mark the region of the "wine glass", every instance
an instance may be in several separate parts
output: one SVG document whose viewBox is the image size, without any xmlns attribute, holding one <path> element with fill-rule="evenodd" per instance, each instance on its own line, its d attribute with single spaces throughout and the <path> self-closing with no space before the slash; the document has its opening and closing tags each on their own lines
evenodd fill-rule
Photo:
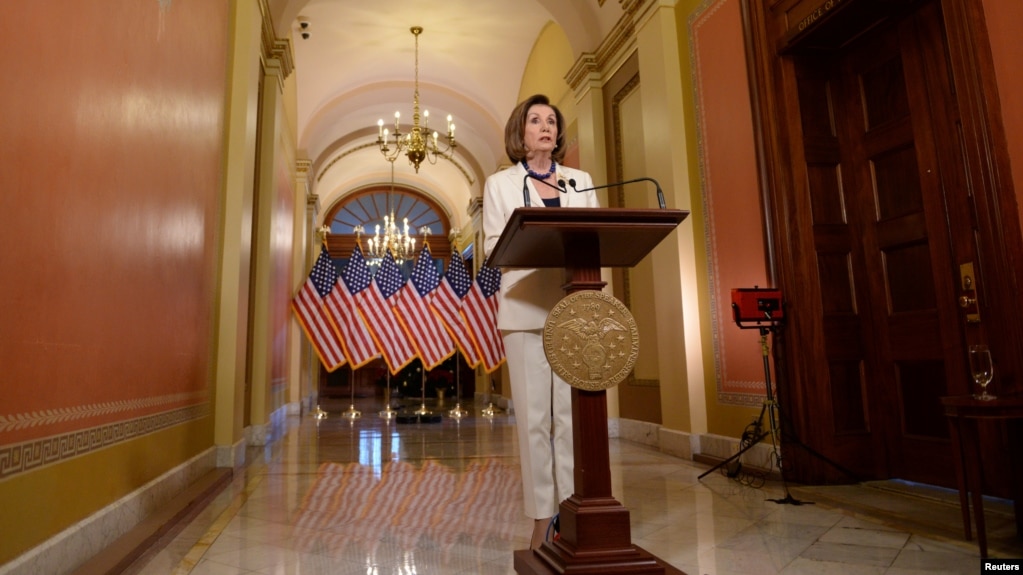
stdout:
<svg viewBox="0 0 1023 575">
<path fill-rule="evenodd" d="M 969 346 L 969 361 L 972 377 L 975 383 L 979 385 L 982 391 L 980 395 L 974 395 L 975 398 L 981 400 L 992 400 L 997 398 L 987 393 L 986 389 L 993 377 L 993 367 L 990 352 L 988 345 L 978 344 Z"/>
</svg>

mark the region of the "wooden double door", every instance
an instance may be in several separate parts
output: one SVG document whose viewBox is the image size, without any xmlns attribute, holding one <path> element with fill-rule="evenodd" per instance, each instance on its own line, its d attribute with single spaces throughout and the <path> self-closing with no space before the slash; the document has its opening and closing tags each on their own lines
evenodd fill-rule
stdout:
<svg viewBox="0 0 1023 575">
<path fill-rule="evenodd" d="M 976 260 L 971 198 L 966 181 L 957 105 L 940 2 L 905 2 L 914 9 L 829 23 L 830 29 L 794 45 L 783 56 L 796 103 L 783 138 L 790 154 L 793 187 L 774 190 L 774 218 L 791 220 L 777 240 L 791 325 L 778 338 L 786 351 L 779 395 L 793 430 L 786 457 L 795 464 L 794 479 L 813 482 L 859 479 L 898 478 L 954 487 L 955 474 L 940 397 L 970 392 L 965 357 L 969 311 L 959 305 L 967 262 Z M 970 273 L 972 287 L 983 281 L 977 264 Z M 801 451 L 797 442 L 813 448 Z"/>
</svg>

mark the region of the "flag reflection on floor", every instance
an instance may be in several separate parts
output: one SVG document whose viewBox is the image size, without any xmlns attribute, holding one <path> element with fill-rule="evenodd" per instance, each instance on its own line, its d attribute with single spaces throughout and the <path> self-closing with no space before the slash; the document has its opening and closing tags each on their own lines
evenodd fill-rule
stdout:
<svg viewBox="0 0 1023 575">
<path fill-rule="evenodd" d="M 358 545 L 366 556 L 374 557 L 382 544 L 398 546 L 387 553 L 434 547 L 442 553 L 461 541 L 477 548 L 488 538 L 510 542 L 516 534 L 516 522 L 521 516 L 521 488 L 518 468 L 495 460 L 474 461 L 458 471 L 432 460 L 428 460 L 418 466 L 404 461 L 390 461 L 379 467 L 354 463 L 322 463 L 317 473 L 318 478 L 303 499 L 294 522 L 297 529 L 307 529 L 318 535 L 304 539 L 306 552 Z"/>
</svg>

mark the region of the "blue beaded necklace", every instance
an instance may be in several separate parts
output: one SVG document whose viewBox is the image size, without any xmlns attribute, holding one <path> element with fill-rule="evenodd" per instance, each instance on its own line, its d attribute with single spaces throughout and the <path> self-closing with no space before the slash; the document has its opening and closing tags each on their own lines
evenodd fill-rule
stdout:
<svg viewBox="0 0 1023 575">
<path fill-rule="evenodd" d="M 542 180 L 546 179 L 555 173 L 556 167 L 556 163 L 552 159 L 551 165 L 549 171 L 545 174 L 541 174 L 530 169 L 525 159 L 521 163 L 531 177 Z"/>
</svg>

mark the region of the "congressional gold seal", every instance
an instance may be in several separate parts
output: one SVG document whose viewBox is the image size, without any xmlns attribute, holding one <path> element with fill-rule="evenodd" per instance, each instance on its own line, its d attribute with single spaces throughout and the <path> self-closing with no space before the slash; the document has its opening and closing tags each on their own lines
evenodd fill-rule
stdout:
<svg viewBox="0 0 1023 575">
<path fill-rule="evenodd" d="M 623 304 L 612 296 L 596 290 L 585 290 L 568 295 L 556 304 L 548 316 L 544 328 L 544 351 L 553 371 L 573 387 L 591 391 L 603 390 L 614 386 L 626 378 L 633 368 L 638 355 L 639 343 L 638 330 L 633 316 Z"/>
</svg>

